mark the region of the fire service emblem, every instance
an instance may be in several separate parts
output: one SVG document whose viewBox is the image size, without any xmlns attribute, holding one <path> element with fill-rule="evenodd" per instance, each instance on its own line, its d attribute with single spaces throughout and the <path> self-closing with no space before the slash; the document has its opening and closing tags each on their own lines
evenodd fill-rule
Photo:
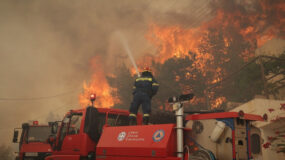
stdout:
<svg viewBox="0 0 285 160">
<path fill-rule="evenodd" d="M 118 141 L 123 141 L 124 140 L 126 136 L 126 132 L 120 132 L 117 138 Z"/>
<path fill-rule="evenodd" d="M 157 130 L 153 135 L 153 137 L 152 137 L 154 142 L 158 142 L 162 140 L 164 138 L 165 134 L 164 130 L 160 129 L 161 130 Z"/>
</svg>

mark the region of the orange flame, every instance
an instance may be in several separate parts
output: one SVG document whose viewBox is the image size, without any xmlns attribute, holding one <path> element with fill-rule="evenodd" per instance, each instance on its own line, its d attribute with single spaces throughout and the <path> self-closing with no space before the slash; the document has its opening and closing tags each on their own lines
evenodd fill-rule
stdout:
<svg viewBox="0 0 285 160">
<path fill-rule="evenodd" d="M 151 24 L 149 31 L 146 35 L 146 38 L 158 48 L 158 54 L 152 59 L 155 61 L 162 64 L 167 60 L 171 58 L 182 58 L 188 56 L 191 60 L 195 60 L 192 65 L 186 70 L 188 71 L 185 76 L 186 79 L 196 79 L 195 75 L 191 74 L 191 68 L 195 68 L 201 72 L 204 77 L 208 73 L 212 73 L 212 80 L 207 81 L 207 85 L 215 84 L 222 80 L 225 75 L 227 75 L 226 70 L 218 65 L 231 61 L 227 55 L 234 49 L 227 49 L 234 43 L 234 38 L 241 39 L 235 42 L 246 43 L 246 47 L 239 54 L 245 61 L 254 56 L 255 50 L 262 45 L 273 38 L 276 37 L 282 28 L 278 23 L 270 25 L 266 24 L 268 16 L 266 12 L 274 9 L 261 4 L 263 8 L 263 13 L 257 12 L 253 12 L 248 15 L 237 9 L 230 12 L 230 13 L 220 9 L 218 9 L 214 18 L 209 21 L 202 23 L 200 26 L 193 28 L 182 27 L 178 25 L 170 26 L 160 26 L 154 23 Z M 222 33 L 223 39 L 220 44 L 214 44 L 221 48 L 218 51 L 222 58 L 217 59 L 213 53 L 209 53 L 208 49 L 215 48 L 208 41 L 207 37 L 210 33 L 219 36 L 220 32 Z M 217 97 L 213 95 L 216 93 L 209 93 L 210 103 L 213 108 L 219 107 L 222 103 L 226 101 L 226 97 Z M 191 102 L 195 103 L 196 100 L 198 103 L 206 100 L 203 98 L 196 98 Z M 281 7 L 278 5 L 274 7 L 280 10 L 284 9 L 285 3 L 282 3 Z M 175 81 L 180 82 L 181 77 L 177 75 Z M 284 23 L 284 16 L 279 19 Z M 201 48 L 202 44 L 205 49 Z M 218 63 L 214 61 L 219 61 Z"/>
<path fill-rule="evenodd" d="M 187 56 L 191 56 L 191 55 L 188 54 L 189 51 L 193 51 L 198 54 L 192 56 L 196 56 L 197 59 L 200 59 L 194 65 L 200 69 L 203 69 L 204 67 L 205 62 L 210 59 L 213 59 L 212 55 L 208 54 L 207 53 L 203 55 L 199 54 L 198 45 L 201 43 L 202 39 L 201 35 L 203 31 L 199 28 L 189 29 L 184 29 L 178 26 L 162 27 L 159 26 L 155 24 L 151 24 L 150 27 L 150 31 L 147 35 L 146 38 L 152 42 L 153 42 L 153 44 L 159 48 L 159 53 L 157 56 L 156 61 L 162 63 L 168 59 L 175 57 L 180 58 Z"/>
<path fill-rule="evenodd" d="M 211 100 L 212 108 L 217 108 L 218 107 L 226 101 L 226 98 L 224 97 L 219 97 L 217 98 L 212 101 Z"/>
<path fill-rule="evenodd" d="M 186 74 L 184 75 L 186 79 L 198 79 L 197 75 L 192 74 L 193 69 L 200 71 L 205 78 L 209 72 L 212 74 L 210 81 L 206 82 L 208 86 L 220 82 L 227 73 L 225 69 L 218 65 L 230 61 L 229 57 L 227 57 L 234 49 L 229 49 L 237 37 L 239 43 L 245 42 L 247 47 L 238 53 L 245 61 L 254 56 L 256 48 L 263 45 L 277 35 L 282 36 L 284 31 L 284 27 L 285 19 L 282 13 L 283 13 L 285 6 L 284 2 L 278 3 L 274 3 L 270 1 L 260 1 L 260 11 L 256 12 L 252 11 L 247 13 L 238 9 L 238 7 L 230 11 L 226 11 L 222 8 L 216 10 L 216 15 L 210 20 L 201 24 L 200 26 L 194 28 L 188 27 L 182 27 L 178 25 L 168 26 L 160 26 L 154 23 L 150 24 L 149 32 L 146 34 L 146 38 L 158 48 L 158 52 L 155 57 L 148 55 L 140 58 L 137 64 L 140 68 L 146 65 L 151 66 L 152 60 L 162 64 L 167 60 L 171 58 L 182 58 L 188 56 L 191 60 L 195 60 L 190 66 L 186 68 Z M 94 72 L 90 83 L 83 83 L 84 91 L 79 97 L 81 106 L 85 107 L 90 104 L 89 99 L 90 94 L 96 93 L 98 98 L 94 103 L 101 107 L 110 107 L 119 102 L 119 99 L 114 96 L 116 92 L 115 88 L 110 87 L 106 79 L 106 75 L 97 57 L 93 59 L 92 64 Z M 218 107 L 227 100 L 224 96 L 216 97 L 214 92 L 211 91 L 208 95 L 212 107 Z M 214 36 L 222 35 L 221 41 L 218 42 L 222 44 L 209 43 L 208 35 L 213 34 L 214 29 Z M 206 101 L 206 97 L 195 97 L 193 101 L 194 104 Z M 210 49 L 215 47 L 220 49 L 214 52 L 219 52 L 221 58 L 216 58 Z M 271 24 L 267 24 L 269 19 L 273 12 L 275 19 Z M 131 67 L 131 74 L 136 75 L 136 70 Z M 191 90 L 192 87 L 180 85 L 185 89 Z M 178 83 L 183 77 L 180 76 L 175 79 Z M 240 44 L 233 44 L 236 46 L 241 47 Z"/>
<path fill-rule="evenodd" d="M 96 57 L 91 60 L 91 65 L 93 72 L 93 74 L 91 79 L 89 83 L 84 82 L 83 85 L 84 92 L 79 95 L 79 101 L 80 105 L 84 108 L 90 105 L 91 105 L 90 96 L 92 94 L 96 94 L 95 106 L 101 108 L 109 108 L 113 106 L 118 103 L 119 103 L 119 99 L 116 96 L 116 88 L 112 88 L 108 83 L 106 78 L 106 74 L 104 72 L 102 64 L 100 61 L 100 57 Z"/>
<path fill-rule="evenodd" d="M 161 27 L 157 25 L 152 24 L 150 28 L 150 32 L 148 33 L 147 38 L 155 45 L 159 48 L 159 52 L 158 57 L 153 59 L 157 62 L 164 63 L 167 59 L 174 58 L 182 58 L 187 56 L 191 59 L 195 57 L 195 60 L 192 65 L 187 68 L 188 72 L 184 75 L 186 79 L 196 79 L 196 75 L 191 73 L 192 69 L 194 68 L 200 71 L 204 77 L 206 73 L 210 71 L 214 73 L 213 80 L 208 82 L 208 84 L 216 83 L 221 80 L 224 70 L 220 67 L 213 68 L 213 67 L 208 65 L 209 63 L 211 64 L 214 59 L 213 55 L 209 53 L 203 53 L 199 50 L 199 46 L 203 41 L 203 34 L 207 34 L 207 30 L 203 27 L 199 28 L 194 28 L 187 29 L 177 26 L 165 27 Z M 212 101 L 212 107 L 216 107 L 221 105 L 226 99 L 225 98 L 221 98 L 216 101 Z M 192 102 L 194 105 L 206 100 L 203 98 L 195 98 Z M 224 38 L 226 48 L 229 44 L 230 38 Z M 181 77 L 177 75 L 175 81 L 180 82 Z M 182 88 L 190 90 L 188 86 L 183 86 Z M 224 59 L 224 61 L 229 61 L 229 59 Z M 227 52 L 223 53 L 227 55 Z M 191 54 L 188 53 L 191 51 Z"/>
</svg>

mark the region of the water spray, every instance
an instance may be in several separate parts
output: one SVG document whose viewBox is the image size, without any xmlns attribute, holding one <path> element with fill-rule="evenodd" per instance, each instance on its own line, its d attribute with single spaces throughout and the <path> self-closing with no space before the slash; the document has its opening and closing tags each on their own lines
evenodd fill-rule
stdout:
<svg viewBox="0 0 285 160">
<path fill-rule="evenodd" d="M 116 32 L 116 33 L 120 39 L 122 44 L 128 55 L 133 66 L 134 66 L 138 77 L 140 77 L 140 73 L 137 66 L 132 54 L 132 53 L 127 42 L 127 41 L 121 32 L 117 31 L 119 32 Z"/>
</svg>

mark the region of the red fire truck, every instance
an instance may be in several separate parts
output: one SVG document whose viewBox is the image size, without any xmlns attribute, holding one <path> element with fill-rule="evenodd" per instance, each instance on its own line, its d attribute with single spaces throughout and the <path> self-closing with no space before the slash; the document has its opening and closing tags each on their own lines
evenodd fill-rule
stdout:
<svg viewBox="0 0 285 160">
<path fill-rule="evenodd" d="M 258 120 L 263 121 L 262 116 L 233 112 L 211 113 L 202 113 L 186 115 L 183 109 L 183 103 L 191 99 L 194 95 L 185 95 L 173 98 L 168 102 L 173 103 L 173 107 L 176 117 L 176 124 L 141 125 L 141 115 L 138 119 L 138 125 L 134 126 L 128 126 L 128 118 L 129 112 L 115 109 L 108 109 L 89 107 L 85 109 L 77 110 L 73 110 L 67 113 L 63 120 L 56 137 L 52 140 L 54 152 L 45 160 L 141 160 L 214 160 L 218 159 L 233 160 L 248 160 L 252 159 L 250 147 L 250 122 Z M 187 122 L 196 122 L 191 125 Z M 53 127 L 55 132 L 57 127 Z"/>
<path fill-rule="evenodd" d="M 129 112 L 124 110 L 116 109 L 101 108 L 87 107 L 86 109 L 70 110 L 65 116 L 59 127 L 58 128 L 57 123 L 52 124 L 52 132 L 57 134 L 57 136 L 51 137 L 49 140 L 53 148 L 52 156 L 47 157 L 46 160 L 62 159 L 67 160 L 73 160 L 90 159 L 94 159 L 96 154 L 96 147 L 102 133 L 104 127 L 117 126 L 127 126 L 129 122 L 128 120 Z M 138 124 L 142 124 L 142 116 L 138 114 Z"/>
<path fill-rule="evenodd" d="M 15 128 L 14 130 L 13 143 L 19 143 L 19 152 L 17 158 L 16 156 L 16 160 L 40 160 L 51 154 L 52 150 L 50 145 L 47 141 L 49 137 L 51 134 L 51 128 L 47 125 L 40 125 L 39 126 L 38 121 L 33 121 L 32 125 L 28 123 L 23 123 L 21 128 Z M 18 139 L 19 133 L 21 130 L 21 135 L 19 141 Z"/>
</svg>

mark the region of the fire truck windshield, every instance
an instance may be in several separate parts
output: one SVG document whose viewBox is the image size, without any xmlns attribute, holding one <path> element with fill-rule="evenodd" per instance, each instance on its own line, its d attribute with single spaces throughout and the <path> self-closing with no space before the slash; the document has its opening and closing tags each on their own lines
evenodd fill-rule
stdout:
<svg viewBox="0 0 285 160">
<path fill-rule="evenodd" d="M 28 142 L 46 142 L 46 141 L 51 134 L 51 128 L 48 126 L 30 126 L 28 132 Z"/>
</svg>

